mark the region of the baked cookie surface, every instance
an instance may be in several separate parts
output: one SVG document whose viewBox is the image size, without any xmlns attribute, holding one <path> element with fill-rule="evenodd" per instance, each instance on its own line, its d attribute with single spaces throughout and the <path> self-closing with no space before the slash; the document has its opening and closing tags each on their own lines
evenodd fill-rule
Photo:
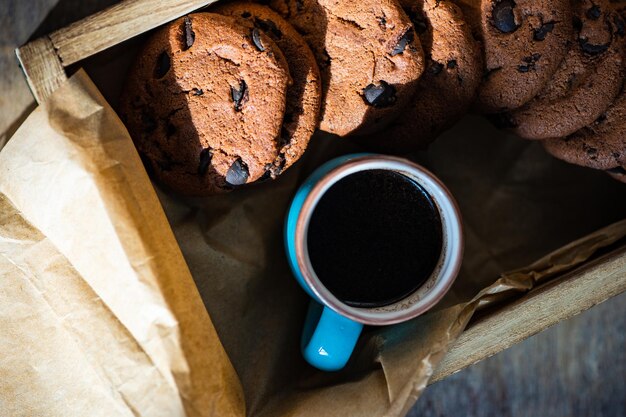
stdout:
<svg viewBox="0 0 626 417">
<path fill-rule="evenodd" d="M 352 134 L 366 134 L 380 130 L 397 116 L 398 110 L 407 104 L 415 91 L 418 80 L 424 69 L 424 60 L 421 46 L 409 19 L 398 4 L 391 0 L 270 0 L 269 5 L 295 27 L 305 39 L 315 54 L 322 78 L 323 93 L 320 129 L 341 136 Z"/>
<path fill-rule="evenodd" d="M 198 13 L 181 18 L 161 28 L 150 37 L 130 71 L 125 90 L 120 101 L 120 114 L 148 170 L 165 186 L 181 194 L 192 196 L 203 196 L 222 192 L 260 179 L 275 162 L 280 148 L 278 141 L 283 121 L 287 87 L 290 80 L 287 64 L 280 50 L 267 35 L 238 24 L 234 18 L 208 13 Z"/>
<path fill-rule="evenodd" d="M 217 5 L 212 11 L 237 18 L 242 25 L 260 30 L 272 39 L 282 51 L 289 67 L 292 83 L 287 89 L 286 106 L 284 120 L 280 135 L 278 156 L 272 167 L 268 172 L 274 178 L 288 168 L 302 156 L 318 124 L 321 99 L 321 79 L 314 55 L 305 41 L 290 24 L 279 15 L 268 7 L 254 3 L 237 1 Z"/>
<path fill-rule="evenodd" d="M 458 0 L 477 35 L 482 41 L 485 64 L 485 71 L 476 102 L 477 111 L 484 113 L 497 113 L 519 108 L 539 93 L 557 70 L 567 51 L 572 32 L 570 0 Z M 481 22 L 472 21 L 476 19 Z"/>
<path fill-rule="evenodd" d="M 604 114 L 593 123 L 564 138 L 550 139 L 543 142 L 544 147 L 549 153 L 558 158 L 574 164 L 585 166 L 597 169 L 607 170 L 626 165 L 626 93 L 623 89 L 620 95 Z"/>
<path fill-rule="evenodd" d="M 625 27 L 621 16 L 615 11 L 607 0 L 574 0 L 575 12 L 573 26 L 575 31 L 572 45 L 560 67 L 541 93 L 523 107 L 510 113 L 508 119 L 513 131 L 520 136 L 529 139 L 544 139 L 567 136 L 592 123 L 603 113 L 614 100 L 621 89 L 624 73 Z"/>
<path fill-rule="evenodd" d="M 390 153 L 405 153 L 424 148 L 445 130 L 449 128 L 465 114 L 474 100 L 482 78 L 483 61 L 480 46 L 473 37 L 469 26 L 464 20 L 461 10 L 450 1 L 434 0 L 401 0 L 401 4 L 413 23 L 425 53 L 427 68 L 418 83 L 417 90 L 412 100 L 394 121 L 381 134 L 368 136 L 365 141 L 369 148 Z"/>
</svg>

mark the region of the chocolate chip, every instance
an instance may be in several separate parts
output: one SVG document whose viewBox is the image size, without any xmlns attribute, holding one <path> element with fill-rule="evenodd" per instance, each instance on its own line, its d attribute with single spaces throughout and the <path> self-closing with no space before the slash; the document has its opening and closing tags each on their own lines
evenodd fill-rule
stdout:
<svg viewBox="0 0 626 417">
<path fill-rule="evenodd" d="M 231 92 L 231 97 L 234 103 L 235 111 L 241 111 L 243 106 L 248 100 L 249 96 L 247 84 L 244 80 L 240 80 L 238 88 L 230 86 Z"/>
<path fill-rule="evenodd" d="M 409 27 L 398 40 L 396 45 L 393 49 L 390 55 L 393 56 L 403 53 L 407 46 L 413 42 L 414 38 L 413 30 Z"/>
<path fill-rule="evenodd" d="M 587 39 L 583 38 L 579 38 L 579 44 L 582 50 L 586 53 L 590 55 L 598 55 L 603 53 L 607 51 L 610 45 L 608 44 L 600 45 L 596 45 L 589 43 Z"/>
<path fill-rule="evenodd" d="M 541 58 L 541 54 L 537 53 L 533 53 L 531 56 L 527 57 L 524 58 L 524 61 L 529 63 L 534 62 L 536 62 Z"/>
<path fill-rule="evenodd" d="M 517 69 L 519 73 L 525 73 L 535 69 L 536 67 L 536 62 L 541 58 L 541 54 L 537 53 L 534 53 L 533 55 L 522 58 L 524 59 L 521 60 L 527 64 L 519 65 Z"/>
<path fill-rule="evenodd" d="M 157 57 L 157 61 L 154 74 L 157 79 L 159 79 L 165 76 L 169 70 L 171 65 L 170 57 L 166 51 L 164 51 Z"/>
<path fill-rule="evenodd" d="M 555 24 L 554 22 L 547 22 L 542 25 L 539 29 L 535 29 L 534 31 L 533 38 L 535 41 L 543 41 L 549 33 L 553 31 Z"/>
<path fill-rule="evenodd" d="M 590 147 L 586 150 L 588 154 L 595 154 L 599 151 L 596 148 Z"/>
<path fill-rule="evenodd" d="M 157 124 L 156 121 L 152 115 L 145 110 L 143 110 L 142 113 L 141 117 L 143 126 L 145 132 L 149 133 L 153 132 L 157 128 Z"/>
<path fill-rule="evenodd" d="M 297 11 L 301 12 L 302 11 L 304 10 L 304 5 L 303 0 L 296 0 L 296 5 Z"/>
<path fill-rule="evenodd" d="M 243 11 L 245 12 L 241 13 L 241 17 L 246 19 L 251 17 L 251 13 L 247 11 Z"/>
<path fill-rule="evenodd" d="M 284 153 L 280 153 L 277 157 L 271 169 L 271 173 L 273 178 L 275 178 L 280 175 L 283 171 L 286 164 L 286 159 Z"/>
<path fill-rule="evenodd" d="M 600 7 L 596 5 L 593 6 L 587 10 L 586 14 L 587 18 L 594 20 L 596 20 L 601 17 L 602 12 Z"/>
<path fill-rule="evenodd" d="M 585 144 L 583 144 L 583 149 L 587 154 L 587 155 L 592 157 L 597 154 L 598 151 L 597 148 L 592 147 Z"/>
<path fill-rule="evenodd" d="M 606 113 L 603 113 L 596 119 L 594 123 L 598 124 L 602 123 L 606 121 L 607 117 Z"/>
<path fill-rule="evenodd" d="M 276 179 L 284 170 L 286 163 L 286 159 L 284 153 L 281 152 L 276 158 L 272 164 L 266 164 L 264 174 L 255 182 L 264 182 L 271 179 Z"/>
<path fill-rule="evenodd" d="M 366 103 L 374 107 L 379 108 L 390 106 L 394 104 L 396 100 L 396 91 L 393 86 L 384 81 L 380 81 L 380 85 L 370 84 L 363 89 L 363 96 Z"/>
<path fill-rule="evenodd" d="M 520 26 L 515 21 L 515 17 L 513 9 L 515 8 L 516 4 L 514 0 L 495 0 L 492 9 L 492 25 L 502 33 L 511 33 L 517 30 Z"/>
<path fill-rule="evenodd" d="M 444 65 L 440 63 L 433 60 L 431 60 L 428 65 L 428 71 L 432 74 L 436 75 L 442 72 L 444 67 Z"/>
<path fill-rule="evenodd" d="M 192 23 L 189 17 L 185 17 L 183 24 L 183 50 L 187 50 L 187 49 L 191 48 L 195 40 L 195 33 L 192 29 Z"/>
<path fill-rule="evenodd" d="M 198 88 L 193 88 L 192 91 L 192 95 L 196 96 L 200 96 L 204 94 L 203 90 Z"/>
<path fill-rule="evenodd" d="M 248 180 L 249 174 L 247 165 L 239 158 L 237 158 L 230 167 L 227 173 L 225 178 L 226 182 L 230 185 L 236 186 L 245 184 Z"/>
<path fill-rule="evenodd" d="M 376 19 L 380 28 L 383 30 L 386 30 L 386 26 L 387 22 L 385 17 L 383 16 L 381 17 L 376 17 Z"/>
<path fill-rule="evenodd" d="M 201 152 L 199 157 L 198 174 L 198 175 L 203 176 L 206 174 L 210 165 L 212 160 L 213 154 L 212 150 L 209 148 L 204 148 Z"/>
<path fill-rule="evenodd" d="M 620 175 L 626 175 L 626 169 L 620 166 L 617 167 L 605 170 L 607 171 L 607 172 Z"/>
<path fill-rule="evenodd" d="M 251 33 L 252 35 L 252 40 L 254 44 L 259 51 L 265 51 L 265 47 L 262 43 L 260 36 L 260 34 L 259 29 L 255 27 L 256 28 L 253 28 Z"/>
<path fill-rule="evenodd" d="M 446 67 L 449 69 L 453 69 L 457 67 L 457 61 L 453 59 L 448 61 Z"/>
<path fill-rule="evenodd" d="M 275 39 L 282 39 L 282 33 L 273 21 L 256 18 L 254 20 L 256 26 L 261 29 L 261 30 Z"/>
<path fill-rule="evenodd" d="M 622 155 L 618 152 L 613 152 L 612 155 L 616 160 L 618 158 Z"/>
</svg>

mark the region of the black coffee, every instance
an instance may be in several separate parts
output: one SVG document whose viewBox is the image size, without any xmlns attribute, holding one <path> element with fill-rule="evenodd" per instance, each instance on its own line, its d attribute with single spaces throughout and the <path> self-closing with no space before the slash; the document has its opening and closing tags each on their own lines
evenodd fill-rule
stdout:
<svg viewBox="0 0 626 417">
<path fill-rule="evenodd" d="M 358 307 L 372 307 L 389 305 L 406 297 L 420 287 L 432 273 L 439 259 L 442 249 L 442 224 L 437 208 L 428 193 L 413 180 L 393 171 L 379 170 L 368 170 L 349 175 L 336 183 L 323 195 L 313 212 L 308 231 L 308 251 L 314 271 L 324 285 L 339 299 L 346 304 Z"/>
</svg>

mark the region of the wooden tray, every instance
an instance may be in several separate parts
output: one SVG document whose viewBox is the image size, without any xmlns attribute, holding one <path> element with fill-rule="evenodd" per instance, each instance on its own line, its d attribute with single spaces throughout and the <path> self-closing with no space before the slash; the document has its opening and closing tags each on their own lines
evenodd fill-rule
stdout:
<svg viewBox="0 0 626 417">
<path fill-rule="evenodd" d="M 497 309 L 493 309 L 470 323 L 435 371 L 431 383 L 442 379 L 470 365 L 495 354 L 555 324 L 590 308 L 610 298 L 626 291 L 626 275 L 621 274 L 626 264 L 626 246 L 617 249 L 535 289 L 522 297 Z M 22 46 L 16 52 L 29 85 L 37 102 L 42 102 L 67 79 L 66 68 L 93 55 L 186 14 L 215 2 L 217 0 L 180 0 L 168 2 L 161 0 L 127 0 Z"/>
</svg>

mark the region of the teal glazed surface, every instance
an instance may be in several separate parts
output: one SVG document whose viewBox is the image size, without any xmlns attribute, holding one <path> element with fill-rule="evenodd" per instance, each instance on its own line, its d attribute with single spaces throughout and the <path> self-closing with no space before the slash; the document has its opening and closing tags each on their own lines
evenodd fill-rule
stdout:
<svg viewBox="0 0 626 417">
<path fill-rule="evenodd" d="M 285 245 L 288 261 L 294 276 L 302 287 L 312 299 L 306 317 L 301 342 L 302 354 L 307 362 L 318 369 L 326 371 L 334 371 L 342 369 L 349 359 L 364 325 L 343 316 L 323 305 L 305 281 L 297 262 L 296 251 L 296 228 L 299 217 L 306 199 L 315 185 L 327 174 L 335 168 L 354 158 L 365 156 L 365 154 L 351 154 L 334 159 L 319 167 L 301 186 L 296 193 L 289 208 L 285 224 Z"/>
<path fill-rule="evenodd" d="M 339 314 L 314 300 L 311 300 L 306 317 L 301 340 L 301 351 L 306 361 L 313 366 L 323 371 L 336 371 L 342 369 L 350 358 L 364 325 Z"/>
</svg>

